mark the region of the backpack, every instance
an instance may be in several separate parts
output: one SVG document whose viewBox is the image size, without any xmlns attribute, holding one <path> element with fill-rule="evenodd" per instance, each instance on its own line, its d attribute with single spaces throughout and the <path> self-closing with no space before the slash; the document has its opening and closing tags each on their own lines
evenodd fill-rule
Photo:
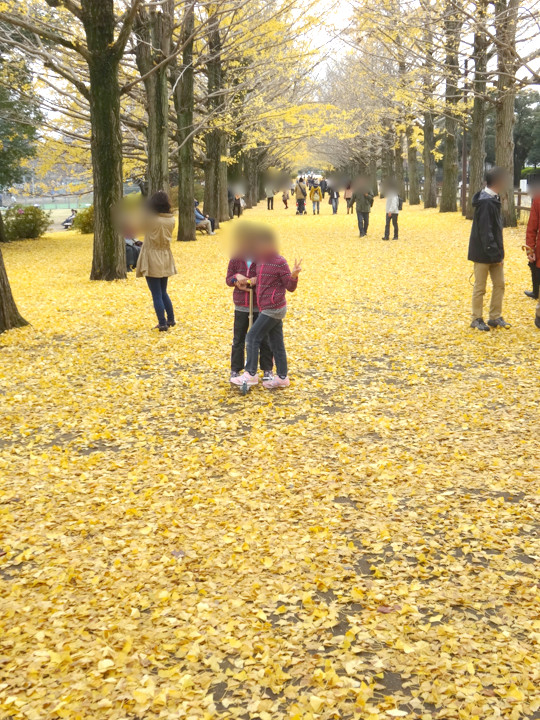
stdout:
<svg viewBox="0 0 540 720">
<path fill-rule="evenodd" d="M 398 198 L 398 210 L 401 211 L 402 211 L 403 207 L 403 200 L 399 195 Z"/>
</svg>

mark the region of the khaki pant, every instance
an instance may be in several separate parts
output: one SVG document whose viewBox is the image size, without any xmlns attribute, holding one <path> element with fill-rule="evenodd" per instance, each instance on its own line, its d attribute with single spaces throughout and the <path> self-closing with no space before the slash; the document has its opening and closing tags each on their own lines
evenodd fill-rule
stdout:
<svg viewBox="0 0 540 720">
<path fill-rule="evenodd" d="M 504 266 L 501 264 L 494 264 L 474 263 L 474 273 L 475 281 L 473 290 L 472 305 L 472 321 L 483 317 L 483 299 L 486 292 L 486 288 L 488 276 L 491 276 L 492 286 L 492 291 L 489 315 L 489 320 L 496 320 L 502 316 L 502 308 L 505 285 L 504 276 Z"/>
</svg>

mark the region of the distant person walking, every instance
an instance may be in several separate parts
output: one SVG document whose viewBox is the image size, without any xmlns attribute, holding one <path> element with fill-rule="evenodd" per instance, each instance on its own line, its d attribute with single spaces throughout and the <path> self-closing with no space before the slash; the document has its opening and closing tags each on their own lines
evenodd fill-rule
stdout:
<svg viewBox="0 0 540 720">
<path fill-rule="evenodd" d="M 305 202 L 307 197 L 307 189 L 303 177 L 300 177 L 297 182 L 295 188 L 295 195 L 297 203 L 297 213 L 302 215 L 306 214 L 305 206 Z"/>
<path fill-rule="evenodd" d="M 486 188 L 476 193 L 472 200 L 474 213 L 469 245 L 468 259 L 474 263 L 474 284 L 472 302 L 472 318 L 471 327 L 484 332 L 497 327 L 509 328 L 511 326 L 502 319 L 502 309 L 505 285 L 504 272 L 504 261 L 503 226 L 499 193 L 506 188 L 508 179 L 507 171 L 503 168 L 495 167 L 486 173 Z M 492 292 L 488 324 L 483 321 L 483 303 L 488 275 L 492 282 Z"/>
<path fill-rule="evenodd" d="M 394 232 L 393 239 L 397 240 L 399 235 L 398 220 L 401 205 L 396 183 L 393 181 L 388 181 L 385 186 L 384 192 L 386 197 L 386 220 L 384 236 L 382 239 L 388 241 L 390 238 L 390 226 L 392 222 Z"/>
<path fill-rule="evenodd" d="M 229 186 L 227 189 L 228 209 L 229 215 L 229 219 L 233 219 L 234 215 L 234 201 L 235 197 L 233 192 L 231 188 Z"/>
<path fill-rule="evenodd" d="M 359 184 L 358 188 L 354 191 L 352 199 L 352 205 L 356 204 L 356 210 L 359 233 L 360 237 L 365 237 L 368 231 L 370 214 L 374 199 L 374 196 L 368 187 L 367 183 L 364 181 Z"/>
<path fill-rule="evenodd" d="M 286 187 L 283 191 L 282 196 L 282 200 L 285 209 L 288 209 L 288 205 L 290 194 L 289 196 L 289 191 Z"/>
<path fill-rule="evenodd" d="M 233 217 L 237 216 L 239 219 L 241 215 L 243 210 L 242 201 L 242 196 L 238 193 L 237 192 L 234 196 L 233 209 Z"/>
<path fill-rule="evenodd" d="M 347 215 L 353 213 L 353 206 L 352 199 L 353 195 L 353 191 L 350 181 L 346 187 L 344 193 L 344 198 L 346 202 L 347 211 Z"/>
<path fill-rule="evenodd" d="M 329 197 L 329 203 L 332 206 L 333 214 L 337 214 L 339 203 L 340 194 L 338 190 L 330 186 L 328 189 Z"/>
<path fill-rule="evenodd" d="M 320 203 L 322 199 L 322 192 L 320 186 L 316 183 L 314 183 L 310 191 L 310 199 L 312 202 L 313 214 L 320 214 Z"/>
<path fill-rule="evenodd" d="M 321 180 L 320 184 L 322 195 L 323 200 L 324 198 L 328 188 L 328 184 L 326 179 L 323 177 Z"/>
<path fill-rule="evenodd" d="M 152 296 L 154 307 L 158 321 L 157 330 L 166 331 L 175 324 L 173 305 L 167 292 L 168 278 L 177 273 L 171 249 L 172 234 L 175 226 L 175 218 L 171 211 L 171 206 L 168 196 L 165 192 L 161 191 L 154 194 L 149 201 L 144 219 L 145 239 L 136 266 L 136 277 L 145 277 Z"/>
<path fill-rule="evenodd" d="M 268 186 L 265 190 L 266 197 L 267 201 L 267 209 L 269 210 L 273 210 L 274 208 L 274 198 L 275 192 L 273 188 Z"/>
</svg>

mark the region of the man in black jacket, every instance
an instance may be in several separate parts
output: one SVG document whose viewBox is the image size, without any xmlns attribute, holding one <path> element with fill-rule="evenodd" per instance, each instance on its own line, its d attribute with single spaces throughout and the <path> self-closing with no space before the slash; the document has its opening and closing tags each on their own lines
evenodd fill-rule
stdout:
<svg viewBox="0 0 540 720">
<path fill-rule="evenodd" d="M 474 273 L 475 279 L 472 302 L 472 320 L 471 327 L 483 331 L 499 327 L 507 328 L 511 326 L 502 319 L 502 308 L 505 284 L 504 277 L 504 252 L 500 192 L 507 187 L 508 175 L 504 168 L 496 167 L 486 173 L 486 188 L 475 194 L 472 201 L 474 213 L 469 245 L 468 259 L 474 262 Z M 488 324 L 483 321 L 483 298 L 485 294 L 488 275 L 492 279 L 492 292 Z"/>
</svg>

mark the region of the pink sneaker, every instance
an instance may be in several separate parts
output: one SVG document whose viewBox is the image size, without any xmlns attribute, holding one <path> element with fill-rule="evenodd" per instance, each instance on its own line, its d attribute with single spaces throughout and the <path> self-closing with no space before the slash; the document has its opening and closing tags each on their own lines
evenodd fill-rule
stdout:
<svg viewBox="0 0 540 720">
<path fill-rule="evenodd" d="M 281 378 L 276 374 L 274 377 L 268 380 L 263 382 L 263 387 L 267 389 L 271 389 L 282 388 L 288 387 L 290 385 L 290 381 L 288 377 Z"/>
<path fill-rule="evenodd" d="M 259 380 L 258 375 L 252 375 L 247 372 L 245 372 L 235 377 L 231 377 L 230 382 L 236 385 L 241 386 L 246 382 L 248 386 L 257 385 Z"/>
</svg>

